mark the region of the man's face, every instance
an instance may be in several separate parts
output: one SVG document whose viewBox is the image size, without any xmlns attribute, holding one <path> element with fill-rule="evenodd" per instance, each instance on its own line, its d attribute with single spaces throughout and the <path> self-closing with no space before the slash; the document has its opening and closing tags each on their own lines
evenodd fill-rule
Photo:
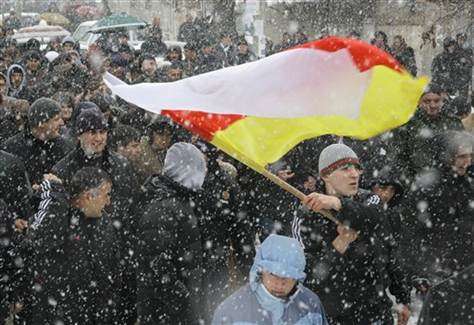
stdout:
<svg viewBox="0 0 474 325">
<path fill-rule="evenodd" d="M 287 298 L 295 286 L 296 284 L 296 280 L 289 278 L 283 278 L 268 272 L 262 272 L 262 282 L 266 289 L 274 296 L 280 298 Z"/>
<path fill-rule="evenodd" d="M 171 146 L 172 134 L 166 130 L 162 132 L 153 134 L 152 144 L 151 145 L 153 150 L 157 151 L 161 151 L 166 150 Z"/>
<path fill-rule="evenodd" d="M 464 37 L 465 36 L 458 36 L 457 38 L 457 42 L 460 48 L 462 48 L 463 47 L 466 40 Z"/>
<path fill-rule="evenodd" d="M 105 149 L 107 141 L 107 130 L 93 130 L 91 131 L 85 132 L 79 136 L 80 145 L 86 155 L 91 155 L 98 154 L 102 153 Z"/>
<path fill-rule="evenodd" d="M 452 168 L 455 173 L 460 176 L 464 176 L 466 174 L 468 167 L 470 167 L 472 163 L 472 158 L 473 152 L 472 147 L 471 147 L 465 146 L 467 147 L 460 147 L 457 152 L 454 158 L 453 165 L 452 163 Z"/>
<path fill-rule="evenodd" d="M 303 186 L 305 190 L 309 193 L 317 191 L 316 190 L 316 178 L 315 178 L 312 176 L 308 176 L 306 180 L 304 181 Z"/>
<path fill-rule="evenodd" d="M 351 197 L 355 195 L 358 191 L 359 180 L 361 173 L 361 171 L 359 167 L 353 164 L 347 164 L 340 167 L 334 171 L 329 174 L 321 177 L 324 181 L 326 186 L 327 194 L 332 195 L 343 197 Z"/>
<path fill-rule="evenodd" d="M 117 149 L 117 153 L 118 153 L 126 158 L 131 161 L 136 161 L 141 155 L 142 151 L 140 142 L 136 141 L 132 141 L 127 144 L 127 145 L 123 146 L 119 146 Z"/>
<path fill-rule="evenodd" d="M 35 129 L 43 134 L 45 140 L 55 139 L 59 137 L 61 128 L 64 124 L 64 122 L 61 116 L 61 114 L 59 114 L 54 117 L 47 121 L 48 122 L 43 123 Z"/>
<path fill-rule="evenodd" d="M 35 58 L 30 58 L 29 60 L 28 58 L 26 65 L 28 70 L 33 71 L 37 71 L 40 63 L 40 61 Z"/>
<path fill-rule="evenodd" d="M 69 121 L 69 120 L 71 117 L 73 109 L 67 105 L 65 104 L 64 103 L 61 107 L 61 116 L 64 122 L 65 121 Z"/>
<path fill-rule="evenodd" d="M 128 44 L 128 37 L 127 37 L 123 35 L 121 36 L 119 36 L 119 44 Z"/>
<path fill-rule="evenodd" d="M 401 40 L 398 38 L 394 38 L 394 44 L 393 42 L 394 47 L 399 48 L 401 45 Z"/>
<path fill-rule="evenodd" d="M 181 59 L 180 55 L 178 51 L 171 51 L 168 56 L 168 58 L 170 61 L 174 61 L 181 60 Z"/>
<path fill-rule="evenodd" d="M 0 94 L 2 95 L 6 95 L 7 91 L 7 88 L 5 79 L 1 78 L 0 79 Z"/>
<path fill-rule="evenodd" d="M 388 203 L 395 195 L 396 191 L 394 186 L 390 185 L 383 185 L 375 184 L 372 189 L 374 193 L 378 195 L 381 199 L 383 203 Z"/>
<path fill-rule="evenodd" d="M 432 93 L 428 93 L 424 95 L 423 95 L 420 101 L 420 102 L 419 106 L 425 111 L 428 116 L 432 117 L 436 117 L 440 114 L 443 104 L 444 104 L 442 96 L 440 94 Z"/>
<path fill-rule="evenodd" d="M 61 48 L 61 43 L 58 41 L 54 41 L 50 43 L 51 45 L 51 47 L 54 51 L 59 52 L 60 46 Z"/>
<path fill-rule="evenodd" d="M 12 84 L 16 87 L 20 86 L 21 83 L 23 79 L 23 73 L 19 72 L 13 72 L 11 76 L 11 80 Z"/>
<path fill-rule="evenodd" d="M 63 47 L 63 51 L 66 53 L 69 52 L 73 50 L 73 44 L 69 42 L 68 42 L 64 44 L 63 43 L 62 49 Z"/>
<path fill-rule="evenodd" d="M 82 210 L 86 216 L 86 217 L 91 218 L 101 218 L 104 208 L 110 204 L 110 194 L 112 185 L 109 181 L 105 181 L 97 188 L 88 190 L 85 194 L 86 198 L 84 205 L 85 205 Z"/>
<path fill-rule="evenodd" d="M 196 58 L 197 54 L 195 50 L 189 49 L 185 49 L 185 56 L 186 60 L 194 61 Z"/>
<path fill-rule="evenodd" d="M 452 53 L 451 54 L 455 52 L 456 47 L 457 46 L 453 44 L 453 45 L 448 46 L 447 49 L 448 53 Z"/>
<path fill-rule="evenodd" d="M 238 50 L 240 54 L 247 54 L 248 52 L 248 46 L 244 44 L 239 44 L 238 46 Z"/>
<path fill-rule="evenodd" d="M 375 41 L 379 44 L 384 44 L 384 38 L 381 34 L 377 34 L 375 37 Z"/>
<path fill-rule="evenodd" d="M 213 50 L 212 46 L 206 46 L 202 48 L 202 52 L 206 55 L 208 55 L 212 53 L 213 51 Z"/>
<path fill-rule="evenodd" d="M 72 63 L 80 62 L 80 58 L 78 53 L 74 51 L 71 52 Z"/>
<path fill-rule="evenodd" d="M 172 82 L 175 81 L 182 79 L 182 70 L 178 68 L 174 69 L 170 69 L 172 68 L 168 69 L 167 74 L 168 81 Z"/>
<path fill-rule="evenodd" d="M 146 74 L 150 76 L 154 74 L 155 73 L 157 69 L 157 65 L 155 60 L 149 59 L 147 59 L 143 61 L 142 66 L 142 71 Z"/>
<path fill-rule="evenodd" d="M 230 46 L 232 44 L 232 40 L 230 36 L 225 36 L 221 38 L 221 43 L 225 46 Z"/>
</svg>

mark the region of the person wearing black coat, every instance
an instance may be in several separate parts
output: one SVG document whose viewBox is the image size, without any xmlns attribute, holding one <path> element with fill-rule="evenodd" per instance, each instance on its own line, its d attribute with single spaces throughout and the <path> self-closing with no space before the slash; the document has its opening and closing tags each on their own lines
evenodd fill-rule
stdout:
<svg viewBox="0 0 474 325">
<path fill-rule="evenodd" d="M 40 98 L 32 104 L 28 113 L 28 128 L 24 132 L 20 133 L 5 141 L 1 146 L 2 150 L 6 151 L 19 157 L 25 166 L 33 185 L 41 183 L 43 174 L 49 172 L 54 165 L 70 151 L 71 149 L 60 135 L 60 130 L 64 123 L 61 117 L 59 104 L 51 99 L 44 98 Z"/>
<path fill-rule="evenodd" d="M 460 95 L 467 96 L 466 88 L 468 88 L 471 81 L 472 67 L 472 61 L 469 65 L 469 60 L 466 60 L 455 39 L 448 37 L 443 40 L 444 51 L 438 55 L 433 59 L 431 69 L 433 82 L 443 85 L 448 91 L 450 95 L 454 95 L 458 90 Z"/>
<path fill-rule="evenodd" d="M 439 149 L 434 142 L 436 136 L 448 130 L 463 130 L 463 125 L 459 119 L 450 115 L 446 108 L 442 95 L 443 89 L 437 85 L 431 84 L 421 97 L 419 103 L 419 107 L 410 121 L 393 132 L 392 144 L 390 147 L 392 150 L 388 152 L 394 168 L 401 174 L 400 179 L 408 183 L 413 181 L 417 173 L 432 167 Z"/>
<path fill-rule="evenodd" d="M 254 61 L 257 59 L 256 55 L 252 52 L 250 51 L 249 46 L 245 38 L 241 38 L 237 43 L 237 47 L 234 55 L 235 57 L 234 59 L 235 65 L 245 64 L 246 63 Z"/>
<path fill-rule="evenodd" d="M 376 195 L 359 189 L 360 164 L 357 156 L 350 148 L 343 144 L 334 144 L 325 148 L 321 153 L 319 159 L 319 173 L 325 184 L 325 195 L 315 192 L 308 195 L 305 205 L 317 214 L 306 212 L 296 216 L 292 227 L 294 237 L 300 240 L 307 254 L 308 268 L 307 286 L 318 294 L 324 306 L 330 324 L 393 324 L 391 309 L 392 303 L 385 292 L 387 288 L 396 298 L 398 302 L 404 305 L 399 314 L 399 319 L 408 320 L 410 312 L 407 306 L 410 301 L 410 289 L 395 254 L 396 244 L 393 238 L 391 227 L 383 213 L 377 206 L 381 199 Z M 339 224 L 323 216 L 321 212 L 326 214 L 329 210 Z"/>
<path fill-rule="evenodd" d="M 162 40 L 162 34 L 161 29 L 152 29 L 148 35 L 147 35 L 145 40 L 142 44 L 140 48 L 142 53 L 153 55 L 155 57 L 160 57 L 164 56 L 167 50 L 167 46 Z"/>
<path fill-rule="evenodd" d="M 203 278 L 203 286 L 207 304 L 206 316 L 211 316 L 219 304 L 238 287 L 245 282 L 253 262 L 254 253 L 255 231 L 245 205 L 245 200 L 236 179 L 237 174 L 231 174 L 236 169 L 231 164 L 220 159 L 217 149 L 199 142 L 195 145 L 200 145 L 207 158 L 208 172 L 203 186 L 203 190 L 199 192 L 197 202 L 203 249 L 203 264 L 205 271 Z"/>
<path fill-rule="evenodd" d="M 21 132 L 24 128 L 26 123 L 28 110 L 30 105 L 27 100 L 21 100 L 11 97 L 4 95 L 0 95 L 0 143 L 2 143 L 11 137 Z M 1 74 L 0 79 L 1 81 Z"/>
<path fill-rule="evenodd" d="M 49 174 L 45 176 L 45 181 L 41 184 L 43 192 L 41 208 L 35 215 L 28 235 L 23 244 L 32 251 L 33 289 L 33 301 L 28 324 L 56 324 L 60 322 L 67 324 L 119 324 L 117 306 L 119 302 L 118 289 L 121 285 L 120 276 L 120 259 L 117 232 L 111 220 L 103 210 L 110 202 L 111 180 L 104 171 L 93 167 L 87 167 L 78 171 L 72 178 L 69 193 L 65 190 L 61 182 L 56 176 Z"/>
<path fill-rule="evenodd" d="M 4 201 L 8 208 L 15 218 L 23 218 L 26 220 L 32 211 L 31 207 L 29 206 L 29 202 L 31 195 L 31 191 L 30 182 L 24 165 L 18 157 L 4 151 L 0 150 L 0 198 Z"/>
<path fill-rule="evenodd" d="M 197 35 L 197 29 L 194 22 L 193 21 L 193 17 L 191 14 L 187 14 L 186 17 L 186 21 L 182 23 L 180 27 L 179 26 L 178 37 L 178 41 L 180 41 L 188 43 L 198 40 Z"/>
<path fill-rule="evenodd" d="M 77 148 L 71 151 L 52 168 L 52 172 L 60 178 L 67 187 L 71 179 L 75 172 L 84 167 L 95 167 L 100 168 L 108 173 L 112 180 L 114 186 L 112 195 L 113 205 L 117 204 L 116 199 L 127 199 L 138 187 L 132 174 L 132 171 L 127 160 L 123 157 L 111 151 L 107 148 L 108 126 L 103 114 L 98 110 L 92 108 L 82 111 L 78 116 L 75 122 L 75 131 L 79 140 L 79 144 Z"/>
<path fill-rule="evenodd" d="M 396 60 L 402 65 L 402 67 L 412 74 L 412 76 L 417 76 L 417 68 L 415 58 L 415 54 L 413 48 L 408 46 L 404 38 L 400 35 L 395 35 L 391 53 Z"/>
<path fill-rule="evenodd" d="M 198 55 L 198 67 L 194 73 L 199 74 L 210 72 L 222 68 L 222 63 L 219 59 L 215 52 L 215 50 L 209 41 L 203 39 L 200 43 L 201 49 Z"/>
<path fill-rule="evenodd" d="M 220 36 L 220 41 L 215 47 L 215 54 L 218 60 L 219 68 L 223 68 L 235 65 L 235 46 L 233 42 L 231 34 L 227 32 L 223 32 Z"/>
<path fill-rule="evenodd" d="M 468 169 L 472 164 L 473 143 L 472 136 L 464 132 L 456 131 L 449 131 L 437 137 L 436 143 L 439 153 L 435 163 L 437 167 L 418 175 L 417 180 L 412 188 L 412 192 L 408 194 L 403 215 L 402 232 L 406 238 L 406 248 L 403 254 L 406 258 L 406 267 L 413 279 L 415 286 L 424 278 L 427 285 L 434 284 L 465 268 L 474 262 L 473 252 L 474 232 L 474 209 L 471 204 L 474 196 L 474 188 L 472 180 L 468 174 Z"/>
<path fill-rule="evenodd" d="M 78 116 L 75 122 L 75 130 L 80 144 L 53 167 L 52 172 L 62 179 L 67 189 L 75 172 L 85 167 L 96 167 L 105 171 L 109 176 L 113 184 L 111 196 L 112 202 L 108 210 L 112 219 L 119 229 L 119 236 L 125 272 L 129 275 L 135 272 L 132 259 L 133 253 L 133 243 L 131 236 L 135 224 L 134 215 L 128 212 L 138 191 L 137 178 L 133 175 L 133 171 L 126 158 L 110 150 L 107 146 L 108 126 L 103 114 L 99 110 L 92 108 L 83 110 Z M 124 297 L 122 303 L 128 302 L 127 307 L 123 306 L 121 310 L 127 318 L 133 319 L 135 314 L 133 299 L 134 283 L 133 277 L 127 276 L 122 288 Z M 128 320 L 123 322 L 128 323 Z"/>
<path fill-rule="evenodd" d="M 21 252 L 18 248 L 28 226 L 28 219 L 32 213 L 31 198 L 31 189 L 25 167 L 19 158 L 11 154 L 0 150 L 0 200 L 1 204 L 0 231 L 0 291 L 5 293 L 1 298 L 1 308 L 6 308 L 6 305 L 16 302 L 24 303 L 28 274 L 25 270 L 25 263 L 15 263 L 15 261 L 26 261 L 26 256 L 22 256 Z M 0 312 L 0 320 L 4 319 L 4 310 Z"/>
<path fill-rule="evenodd" d="M 196 214 L 196 193 L 201 189 L 206 173 L 206 164 L 204 156 L 195 146 L 181 142 L 175 144 L 169 149 L 165 159 L 163 174 L 151 178 L 145 185 L 145 191 L 142 195 L 142 200 L 138 206 L 137 215 L 139 219 L 137 254 L 138 263 L 137 276 L 138 317 L 141 325 L 172 324 L 198 324 L 202 316 L 202 298 L 201 279 L 203 274 L 202 263 L 203 250 L 199 225 L 199 218 Z"/>
</svg>

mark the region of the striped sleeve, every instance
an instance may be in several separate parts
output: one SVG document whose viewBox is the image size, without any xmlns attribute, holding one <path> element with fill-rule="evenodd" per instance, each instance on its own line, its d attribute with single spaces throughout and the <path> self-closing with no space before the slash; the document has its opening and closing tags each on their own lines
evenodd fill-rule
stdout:
<svg viewBox="0 0 474 325">
<path fill-rule="evenodd" d="M 303 221 L 303 217 L 297 214 L 295 214 L 295 215 L 292 222 L 292 237 L 298 240 L 298 241 L 304 250 L 305 246 L 302 239 L 301 232 L 301 225 Z"/>
<path fill-rule="evenodd" d="M 31 227 L 35 230 L 39 227 L 43 220 L 47 212 L 52 200 L 51 193 L 52 188 L 51 183 L 49 180 L 44 180 L 41 184 L 41 201 L 39 205 L 39 209 L 37 213 L 34 215 L 33 220 Z"/>
<path fill-rule="evenodd" d="M 378 205 L 382 203 L 380 197 L 378 195 L 374 194 L 373 194 L 369 196 L 366 201 L 366 205 L 369 206 L 374 205 Z"/>
</svg>

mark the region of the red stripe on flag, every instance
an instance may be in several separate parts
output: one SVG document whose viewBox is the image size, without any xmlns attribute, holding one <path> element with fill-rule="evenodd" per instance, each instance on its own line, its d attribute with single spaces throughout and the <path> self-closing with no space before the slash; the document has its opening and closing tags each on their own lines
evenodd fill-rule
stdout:
<svg viewBox="0 0 474 325">
<path fill-rule="evenodd" d="M 161 114 L 170 118 L 177 123 L 193 133 L 198 135 L 205 140 L 210 141 L 212 140 L 215 133 L 226 128 L 233 123 L 238 120 L 245 118 L 246 117 L 241 115 L 219 114 L 214 114 L 202 112 L 198 112 L 179 110 L 163 110 Z"/>
<path fill-rule="evenodd" d="M 391 55 L 375 46 L 359 40 L 334 37 L 329 37 L 324 39 L 310 42 L 291 48 L 289 50 L 297 48 L 310 48 L 333 52 L 346 48 L 350 53 L 356 65 L 361 72 L 368 70 L 377 65 L 383 65 L 400 72 L 402 71 L 402 67 L 400 65 Z"/>
</svg>

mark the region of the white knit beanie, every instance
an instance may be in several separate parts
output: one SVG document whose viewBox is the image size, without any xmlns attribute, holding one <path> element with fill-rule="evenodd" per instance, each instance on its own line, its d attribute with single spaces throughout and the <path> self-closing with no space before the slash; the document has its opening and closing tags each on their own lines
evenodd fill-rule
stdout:
<svg viewBox="0 0 474 325">
<path fill-rule="evenodd" d="M 350 163 L 360 166 L 359 160 L 355 152 L 347 145 L 340 143 L 330 145 L 323 149 L 319 157 L 319 175 L 325 175 L 329 174 L 335 170 L 343 165 Z"/>
</svg>

